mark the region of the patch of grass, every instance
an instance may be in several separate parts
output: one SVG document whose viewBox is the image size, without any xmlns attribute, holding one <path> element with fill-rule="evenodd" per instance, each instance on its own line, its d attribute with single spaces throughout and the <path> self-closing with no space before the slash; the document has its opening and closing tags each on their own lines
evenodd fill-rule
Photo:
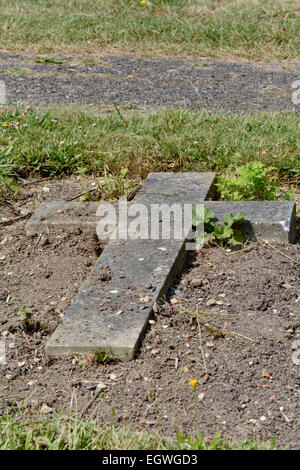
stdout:
<svg viewBox="0 0 300 470">
<path fill-rule="evenodd" d="M 98 188 L 100 194 L 102 198 L 109 199 L 119 199 L 120 196 L 124 196 L 128 199 L 130 199 L 132 194 L 136 191 L 137 187 L 137 181 L 128 179 L 126 177 L 128 171 L 127 167 L 120 170 L 120 174 L 115 176 L 106 173 L 108 172 L 104 168 L 104 177 L 99 179 Z"/>
<path fill-rule="evenodd" d="M 108 174 L 106 168 L 104 168 L 104 176 L 98 179 L 93 188 L 90 188 L 84 176 L 82 176 L 82 182 L 85 192 L 79 199 L 80 202 L 92 201 L 96 201 L 100 199 L 111 200 L 117 200 L 122 196 L 129 200 L 134 196 L 139 186 L 138 181 L 131 179 L 126 178 L 129 169 L 125 168 L 121 169 L 119 175 Z M 80 171 L 85 173 L 87 169 L 84 169 Z"/>
<path fill-rule="evenodd" d="M 7 158 L 13 147 L 9 146 L 4 150 L 2 150 L 2 156 L 0 152 L 0 193 L 6 190 L 16 190 L 17 188 L 16 184 L 14 180 L 17 175 L 16 174 L 13 169 L 13 165 L 9 163 L 7 163 Z"/>
<path fill-rule="evenodd" d="M 45 57 L 36 57 L 35 62 L 38 63 L 47 63 L 62 64 L 63 60 L 61 58 Z"/>
<path fill-rule="evenodd" d="M 247 165 L 236 168 L 234 177 L 229 175 L 225 176 L 219 176 L 217 186 L 222 199 L 235 201 L 242 200 L 280 200 L 278 199 L 291 200 L 293 197 L 293 191 L 280 191 L 279 184 L 275 183 L 275 176 L 270 175 L 277 167 L 264 167 L 261 162 L 249 162 Z"/>
<path fill-rule="evenodd" d="M 96 351 L 94 353 L 92 358 L 95 363 L 100 364 L 108 364 L 112 362 L 116 361 L 117 358 L 112 354 L 109 348 L 105 351 L 99 349 Z"/>
<path fill-rule="evenodd" d="M 140 0 L 98 0 L 95 7 L 94 0 L 81 1 L 77 0 L 41 0 L 37 2 L 33 0 L 0 0 L 0 49 L 22 51 L 27 50 L 52 57 L 59 53 L 101 53 L 105 51 L 151 55 L 188 55 L 193 57 L 212 56 L 219 57 L 224 56 L 266 60 L 296 59 L 300 56 L 298 39 L 300 34 L 299 5 L 292 0 L 272 1 L 274 0 L 151 0 L 141 4 Z"/>
<path fill-rule="evenodd" d="M 18 314 L 18 318 L 20 322 L 22 329 L 24 333 L 28 334 L 41 330 L 46 329 L 48 325 L 46 321 L 44 324 L 41 324 L 39 320 L 35 320 L 32 313 L 31 308 L 28 308 L 24 307 L 19 310 Z"/>
<path fill-rule="evenodd" d="M 219 432 L 208 442 L 201 435 L 192 437 L 179 433 L 173 439 L 153 433 L 143 432 L 137 432 L 129 427 L 117 427 L 111 424 L 104 425 L 97 422 L 96 418 L 92 417 L 84 421 L 79 419 L 76 415 L 65 415 L 61 413 L 56 417 L 49 419 L 44 416 L 20 418 L 20 413 L 4 413 L 0 418 L 0 450 L 113 450 L 223 450 L 233 449 L 266 450 L 276 450 L 275 438 L 260 442 L 253 439 L 231 445 L 226 438 L 222 438 Z"/>
<path fill-rule="evenodd" d="M 231 168 L 236 168 L 251 162 L 260 162 L 265 166 L 274 166 L 276 179 L 289 176 L 295 178 L 300 167 L 299 113 L 286 112 L 251 114 L 234 114 L 222 112 L 211 113 L 199 111 L 165 109 L 157 111 L 141 113 L 131 110 L 121 115 L 116 110 L 103 114 L 99 109 L 86 107 L 46 108 L 17 107 L 11 108 L 4 107 L 0 113 L 0 191 L 5 189 L 20 177 L 36 176 L 55 177 L 73 174 L 93 174 L 110 180 L 113 185 L 126 185 L 127 178 L 136 180 L 145 178 L 150 171 L 215 171 L 220 174 Z M 120 172 L 127 168 L 126 180 Z"/>
</svg>

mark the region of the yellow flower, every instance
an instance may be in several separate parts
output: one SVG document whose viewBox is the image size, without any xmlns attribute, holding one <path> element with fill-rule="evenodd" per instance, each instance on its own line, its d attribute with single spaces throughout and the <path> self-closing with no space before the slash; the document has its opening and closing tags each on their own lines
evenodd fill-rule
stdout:
<svg viewBox="0 0 300 470">
<path fill-rule="evenodd" d="M 146 0 L 141 0 L 140 3 L 142 4 L 146 4 Z"/>
<path fill-rule="evenodd" d="M 3 127 L 8 127 L 8 124 L 7 123 L 3 123 L 2 126 Z"/>
<path fill-rule="evenodd" d="M 198 382 L 198 380 L 194 379 L 190 381 L 189 384 L 191 387 L 195 388 Z"/>
</svg>

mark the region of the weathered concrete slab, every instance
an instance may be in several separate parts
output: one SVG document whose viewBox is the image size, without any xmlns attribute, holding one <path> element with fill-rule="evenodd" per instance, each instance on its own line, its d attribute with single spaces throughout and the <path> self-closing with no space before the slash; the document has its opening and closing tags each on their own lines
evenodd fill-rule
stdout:
<svg viewBox="0 0 300 470">
<path fill-rule="evenodd" d="M 28 236 L 43 233 L 47 233 L 58 229 L 71 230 L 78 228 L 85 229 L 90 229 L 94 231 L 97 221 L 96 212 L 100 202 L 94 202 L 85 203 L 75 202 L 46 202 L 40 204 L 28 221 L 26 225 L 26 232 Z"/>
<path fill-rule="evenodd" d="M 153 238 L 130 240 L 110 240 L 73 302 L 66 312 L 63 322 L 56 330 L 46 346 L 48 355 L 83 353 L 99 349 L 105 350 L 109 348 L 113 354 L 124 359 L 133 357 L 147 326 L 148 320 L 153 310 L 165 294 L 183 265 L 186 255 L 185 238 L 175 239 L 171 228 L 171 238 L 166 240 Z M 205 201 L 204 206 L 213 210 L 218 221 L 226 213 L 245 212 L 246 218 L 241 227 L 251 239 L 262 240 L 293 242 L 295 238 L 295 206 L 293 202 L 281 201 L 235 202 Z M 213 184 L 215 176 L 213 173 L 151 173 L 130 205 L 141 204 L 149 210 L 142 220 L 142 226 L 149 225 L 150 209 L 155 204 L 177 204 L 181 207 L 185 204 L 198 204 L 213 196 Z M 27 233 L 32 234 L 59 228 L 67 229 L 77 227 L 90 229 L 95 231 L 99 218 L 97 214 L 99 203 L 52 203 L 42 204 L 27 224 Z M 170 224 L 174 227 L 174 219 Z"/>
<path fill-rule="evenodd" d="M 134 202 L 145 203 L 151 202 L 152 203 L 197 203 L 213 195 L 215 175 L 214 173 L 199 173 L 195 172 L 177 173 L 162 173 L 158 172 L 149 174 L 142 187 L 134 198 Z M 106 204 L 102 201 L 100 202 L 49 202 L 40 204 L 26 224 L 26 232 L 28 236 L 43 233 L 48 233 L 57 229 L 72 230 L 78 228 L 95 231 L 95 227 L 100 218 L 96 216 L 97 210 L 101 204 Z"/>
<path fill-rule="evenodd" d="M 296 203 L 289 201 L 207 201 L 203 204 L 214 212 L 217 220 L 221 220 L 224 213 L 231 213 L 234 215 L 241 211 L 246 215 L 245 220 L 241 222 L 240 227 L 244 234 L 251 239 L 256 240 L 280 241 L 294 243 L 296 236 Z"/>
<path fill-rule="evenodd" d="M 90 352 L 100 348 L 104 351 L 108 348 L 116 355 L 124 359 L 133 357 L 141 339 L 149 318 L 159 299 L 163 296 L 182 267 L 186 256 L 185 240 L 167 240 L 140 239 L 123 241 L 110 240 L 81 289 L 66 313 L 63 322 L 56 330 L 47 344 L 46 351 L 50 355 Z M 201 201 L 208 196 L 215 175 L 197 173 L 171 174 L 149 174 L 146 180 L 144 190 L 135 197 L 134 202 L 142 203 L 150 209 L 152 203 L 166 203 L 166 197 L 170 195 L 170 203 L 178 202 L 182 204 Z"/>
<path fill-rule="evenodd" d="M 86 352 L 100 348 L 104 351 L 108 348 L 116 355 L 124 359 L 133 357 L 135 351 L 146 327 L 153 308 L 166 292 L 177 274 L 182 267 L 185 259 L 184 241 L 169 241 L 165 244 L 160 240 L 155 241 L 147 240 L 133 240 L 124 242 L 109 242 L 77 296 L 67 311 L 62 324 L 56 330 L 47 344 L 47 354 L 75 353 Z"/>
<path fill-rule="evenodd" d="M 205 173 L 191 172 L 170 173 L 156 172 L 148 175 L 141 188 L 134 198 L 134 202 L 145 202 L 143 201 L 154 203 L 167 203 L 171 204 L 176 203 L 198 203 L 209 198 L 213 197 L 215 190 L 214 181 L 215 183 L 215 173 L 209 172 Z"/>
<path fill-rule="evenodd" d="M 204 205 L 214 211 L 217 219 L 220 220 L 225 213 L 230 213 L 244 212 L 246 216 L 245 221 L 241 223 L 241 229 L 250 239 L 259 240 L 280 241 L 294 243 L 296 235 L 296 225 L 295 202 L 286 201 L 205 201 Z M 47 232 L 58 229 L 71 230 L 78 228 L 89 230 L 95 232 L 97 223 L 99 219 L 96 214 L 100 204 L 96 202 L 82 203 L 74 203 L 55 202 L 51 203 L 42 203 L 37 209 L 26 225 L 26 229 L 27 235 L 32 235 Z M 149 188 L 137 195 L 133 202 L 136 202 L 148 204 L 151 195 L 151 203 L 162 203 L 162 196 L 158 193 L 159 187 L 156 192 L 150 193 Z M 201 203 L 201 199 L 199 199 L 193 194 L 191 195 L 185 194 L 185 203 Z M 170 199 L 170 203 L 181 202 L 178 195 L 174 194 L 174 198 Z M 164 202 L 168 202 L 168 195 L 172 196 L 170 191 Z"/>
</svg>

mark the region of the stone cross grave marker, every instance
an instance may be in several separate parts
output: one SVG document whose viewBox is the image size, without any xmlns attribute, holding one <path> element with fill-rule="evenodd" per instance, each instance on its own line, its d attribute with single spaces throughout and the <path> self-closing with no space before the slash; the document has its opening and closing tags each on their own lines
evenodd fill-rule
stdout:
<svg viewBox="0 0 300 470">
<path fill-rule="evenodd" d="M 150 239 L 109 240 L 105 248 L 65 314 L 63 320 L 47 343 L 46 350 L 48 355 L 57 355 L 109 350 L 116 356 L 124 360 L 133 358 L 145 331 L 152 313 L 167 292 L 177 274 L 181 271 L 187 253 L 185 239 Z M 225 202 L 206 200 L 213 197 L 215 173 L 206 173 L 188 172 L 184 173 L 150 173 L 132 202 L 142 204 L 148 209 L 154 204 L 202 204 L 214 212 L 219 221 L 225 213 L 243 212 L 246 216 L 242 230 L 252 239 L 261 240 L 293 242 L 295 238 L 295 203 L 287 201 L 251 201 Z M 88 228 L 95 231 L 99 218 L 95 215 L 100 203 L 65 203 L 56 202 L 41 204 L 28 222 L 26 228 L 28 236 L 57 229 Z"/>
</svg>

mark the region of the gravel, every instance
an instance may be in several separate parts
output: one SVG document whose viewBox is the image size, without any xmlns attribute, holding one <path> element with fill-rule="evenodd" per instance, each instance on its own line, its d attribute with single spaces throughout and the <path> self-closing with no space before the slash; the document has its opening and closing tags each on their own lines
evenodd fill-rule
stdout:
<svg viewBox="0 0 300 470">
<path fill-rule="evenodd" d="M 207 60 L 192 61 L 191 59 L 179 58 L 146 59 L 126 56 L 102 56 L 100 65 L 74 65 L 74 57 L 65 57 L 62 64 L 35 63 L 35 57 L 0 53 L 0 79 L 6 83 L 7 103 L 13 104 L 19 101 L 34 104 L 75 103 L 84 104 L 125 105 L 141 107 L 165 106 L 188 107 L 196 109 L 204 107 L 213 110 L 222 108 L 236 112 L 267 111 L 293 108 L 291 84 L 299 78 L 299 63 L 285 68 L 279 64 L 270 64 L 243 62 L 230 62 Z"/>
</svg>

